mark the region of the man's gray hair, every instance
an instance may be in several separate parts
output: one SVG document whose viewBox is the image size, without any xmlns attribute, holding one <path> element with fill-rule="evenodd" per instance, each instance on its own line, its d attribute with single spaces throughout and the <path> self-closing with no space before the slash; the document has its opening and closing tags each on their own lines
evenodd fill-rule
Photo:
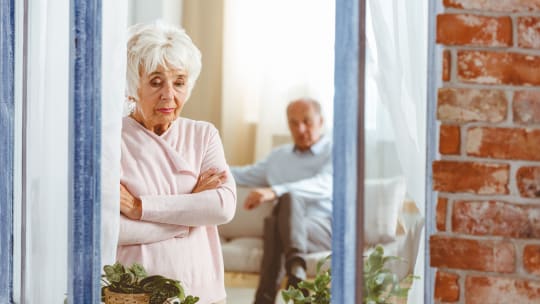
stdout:
<svg viewBox="0 0 540 304">
<path fill-rule="evenodd" d="M 291 101 L 289 103 L 286 109 L 286 113 L 288 114 L 289 108 L 292 104 L 297 103 L 295 102 L 303 101 L 310 104 L 312 106 L 316 113 L 322 116 L 322 111 L 321 104 L 316 100 L 310 97 L 301 97 L 303 98 L 298 98 Z"/>
</svg>

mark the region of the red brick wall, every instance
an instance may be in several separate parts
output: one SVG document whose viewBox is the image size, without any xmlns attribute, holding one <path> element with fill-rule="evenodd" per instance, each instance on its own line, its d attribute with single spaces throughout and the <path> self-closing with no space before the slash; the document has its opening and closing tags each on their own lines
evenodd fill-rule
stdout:
<svg viewBox="0 0 540 304">
<path fill-rule="evenodd" d="M 430 237 L 430 265 L 436 269 L 434 303 L 492 304 L 497 303 L 540 303 L 540 0 L 437 0 L 443 3 L 444 12 L 437 16 L 436 40 L 442 47 L 441 86 L 438 90 L 437 111 L 439 138 L 439 159 L 433 162 L 433 185 L 438 194 L 435 217 L 437 233 Z"/>
</svg>

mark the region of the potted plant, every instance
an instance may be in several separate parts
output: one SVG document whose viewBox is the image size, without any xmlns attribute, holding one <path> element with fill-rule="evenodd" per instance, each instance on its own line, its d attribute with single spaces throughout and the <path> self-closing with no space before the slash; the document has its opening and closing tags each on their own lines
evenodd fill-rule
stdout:
<svg viewBox="0 0 540 304">
<path fill-rule="evenodd" d="M 364 282 L 363 303 L 368 304 L 390 304 L 391 298 L 407 298 L 408 294 L 410 288 L 404 286 L 409 286 L 413 279 L 418 277 L 410 275 L 401 280 L 384 265 L 393 260 L 401 260 L 401 258 L 393 256 L 384 256 L 384 248 L 378 244 L 371 253 L 364 260 Z M 286 303 L 303 304 L 330 304 L 330 296 L 331 268 L 323 269 L 323 267 L 331 257 L 329 256 L 317 263 L 317 273 L 314 281 L 303 281 L 298 284 L 298 289 L 291 286 L 286 290 L 282 292 L 282 296 Z"/>
<path fill-rule="evenodd" d="M 184 290 L 179 281 L 171 279 L 158 275 L 149 276 L 142 265 L 135 263 L 127 268 L 118 262 L 113 265 L 105 265 L 102 277 L 102 301 L 106 304 L 161 304 L 165 303 L 186 304 L 195 304 L 200 298 L 189 295 L 185 296 Z"/>
</svg>

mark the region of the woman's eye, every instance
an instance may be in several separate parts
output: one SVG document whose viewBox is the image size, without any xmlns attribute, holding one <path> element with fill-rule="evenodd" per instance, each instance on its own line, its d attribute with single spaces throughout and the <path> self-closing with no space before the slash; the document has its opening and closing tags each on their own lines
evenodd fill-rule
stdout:
<svg viewBox="0 0 540 304">
<path fill-rule="evenodd" d="M 185 85 L 185 81 L 177 81 L 176 83 L 175 81 L 175 86 L 179 87 L 183 87 Z"/>
<path fill-rule="evenodd" d="M 161 81 L 160 79 L 153 79 L 152 81 L 151 79 L 150 85 L 155 87 L 160 86 L 162 82 Z"/>
</svg>

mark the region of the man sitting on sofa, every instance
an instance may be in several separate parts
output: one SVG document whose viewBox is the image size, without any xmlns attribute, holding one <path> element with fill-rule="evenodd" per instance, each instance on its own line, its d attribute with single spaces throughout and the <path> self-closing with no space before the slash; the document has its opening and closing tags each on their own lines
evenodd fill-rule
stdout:
<svg viewBox="0 0 540 304">
<path fill-rule="evenodd" d="M 288 285 L 295 285 L 306 277 L 306 263 L 302 255 L 308 253 L 329 250 L 331 245 L 332 187 L 332 145 L 330 136 L 322 134 L 323 120 L 320 103 L 307 97 L 289 102 L 286 110 L 289 128 L 294 144 L 284 145 L 276 148 L 264 159 L 252 165 L 240 167 L 232 167 L 231 170 L 237 184 L 255 188 L 248 194 L 243 207 L 250 210 L 264 203 L 276 202 L 271 216 L 266 218 L 264 224 L 264 248 L 259 283 L 255 298 L 255 304 L 273 304 L 283 275 L 282 267 L 284 259 Z"/>
</svg>

